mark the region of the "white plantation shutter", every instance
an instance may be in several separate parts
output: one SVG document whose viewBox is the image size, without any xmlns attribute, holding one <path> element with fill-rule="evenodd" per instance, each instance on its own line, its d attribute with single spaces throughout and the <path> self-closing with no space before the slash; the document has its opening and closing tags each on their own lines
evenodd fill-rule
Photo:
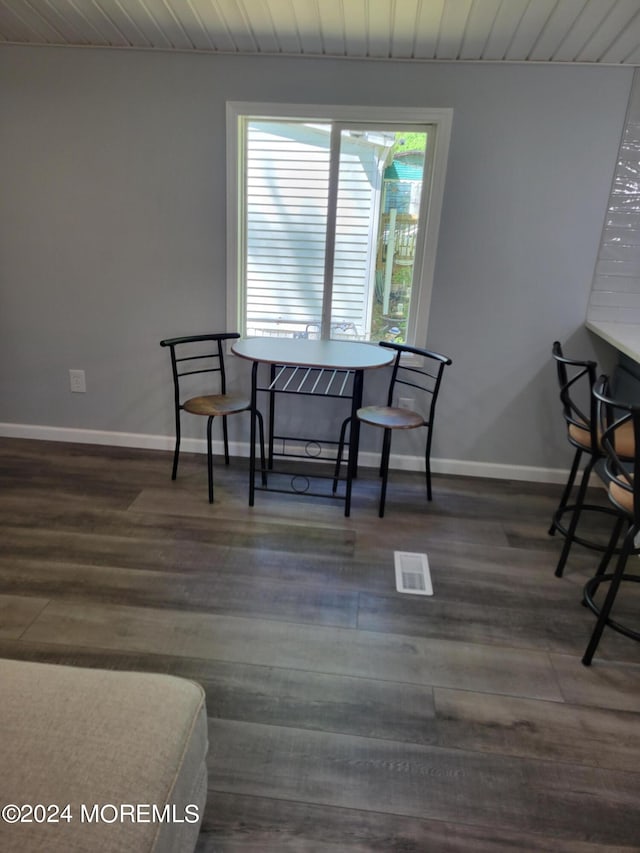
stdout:
<svg viewBox="0 0 640 853">
<path fill-rule="evenodd" d="M 247 227 L 246 285 L 247 301 L 247 330 L 249 334 L 259 334 L 280 329 L 303 331 L 307 325 L 319 325 L 322 317 L 329 168 L 329 129 L 313 129 L 301 123 L 250 121 L 247 134 Z"/>
<path fill-rule="evenodd" d="M 379 210 L 379 197 L 381 186 L 384 148 L 347 136 L 343 132 L 341 144 L 336 225 L 332 296 L 332 336 L 339 337 L 341 327 L 345 327 L 345 334 L 352 338 L 354 330 L 360 338 L 368 337 L 374 293 L 374 258 Z"/>
<path fill-rule="evenodd" d="M 247 127 L 246 188 L 246 310 L 248 334 L 320 333 L 325 289 L 325 258 L 329 199 L 330 127 L 293 122 L 253 121 Z M 373 291 L 372 252 L 381 171 L 378 146 L 343 137 L 340 166 L 332 284 L 332 328 L 335 336 L 364 337 L 367 331 Z"/>
</svg>

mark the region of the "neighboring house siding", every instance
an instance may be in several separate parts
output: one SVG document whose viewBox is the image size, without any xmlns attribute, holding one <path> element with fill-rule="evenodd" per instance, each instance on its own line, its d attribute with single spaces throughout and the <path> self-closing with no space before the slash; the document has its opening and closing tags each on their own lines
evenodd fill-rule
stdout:
<svg viewBox="0 0 640 853">
<path fill-rule="evenodd" d="M 248 134 L 247 180 L 247 241 L 246 264 L 247 294 L 247 330 L 249 334 L 305 331 L 308 326 L 318 330 L 321 321 L 324 284 L 329 162 L 329 130 L 292 122 L 255 122 L 251 123 Z M 372 300 L 373 273 L 372 268 L 379 202 L 380 168 L 377 147 L 363 141 L 346 139 L 342 155 L 334 256 L 333 323 L 353 324 L 361 336 L 367 332 Z"/>
<path fill-rule="evenodd" d="M 347 139 L 343 141 L 341 161 L 336 230 L 336 245 L 333 282 L 332 318 L 334 323 L 354 324 L 359 336 L 366 337 L 370 329 L 371 312 L 373 307 L 375 250 L 377 239 L 382 178 L 381 148 L 362 141 Z"/>
</svg>

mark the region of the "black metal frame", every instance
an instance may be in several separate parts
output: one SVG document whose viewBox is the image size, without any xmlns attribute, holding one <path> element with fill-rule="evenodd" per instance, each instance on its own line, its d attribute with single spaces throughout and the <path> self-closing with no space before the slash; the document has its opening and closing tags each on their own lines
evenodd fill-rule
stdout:
<svg viewBox="0 0 640 853">
<path fill-rule="evenodd" d="M 640 641 L 640 631 L 629 628 L 611 617 L 611 611 L 622 581 L 640 582 L 640 575 L 626 573 L 627 560 L 630 555 L 639 553 L 634 541 L 640 532 L 640 422 L 640 404 L 627 403 L 609 397 L 608 379 L 602 375 L 593 390 L 593 397 L 597 408 L 596 419 L 600 432 L 600 442 L 605 455 L 604 473 L 609 486 L 609 498 L 617 518 L 608 546 L 595 576 L 586 583 L 583 594 L 585 603 L 598 618 L 582 660 L 585 667 L 590 665 L 606 626 L 636 641 Z M 636 452 L 632 461 L 620 458 L 615 446 L 615 433 L 625 422 L 632 422 Z M 631 512 L 617 500 L 611 485 L 631 496 L 632 508 Z M 601 583 L 610 583 L 602 607 L 594 602 L 594 595 Z M 612 557 L 617 551 L 618 557 L 614 570 L 610 574 L 606 571 Z M 617 549 L 618 540 L 626 523 L 627 529 L 621 548 Z"/>
<path fill-rule="evenodd" d="M 175 432 L 176 436 L 171 479 L 175 480 L 177 476 L 181 439 L 181 414 L 188 400 L 181 400 L 180 379 L 186 376 L 202 374 L 219 374 L 218 382 L 219 390 L 211 393 L 227 395 L 226 376 L 223 345 L 226 341 L 240 338 L 240 333 L 225 332 L 198 335 L 184 336 L 161 340 L 160 345 L 170 349 L 174 395 Z M 207 419 L 206 435 L 207 441 L 207 459 L 209 503 L 213 503 L 213 471 L 212 426 L 215 415 L 205 415 Z M 178 355 L 177 348 L 192 346 L 206 342 L 215 343 L 214 352 L 206 351 L 194 353 L 190 348 L 190 355 Z M 230 463 L 228 440 L 227 415 L 221 415 L 222 423 L 225 465 Z M 258 413 L 260 428 L 261 454 L 264 461 L 264 430 L 262 416 Z M 195 369 L 181 369 L 180 365 L 184 363 L 187 368 L 194 362 L 206 362 L 207 366 L 199 366 Z M 248 406 L 243 411 L 250 411 Z"/>
<path fill-rule="evenodd" d="M 254 506 L 255 490 L 302 494 L 310 496 L 342 499 L 345 503 L 345 517 L 350 515 L 352 479 L 356 472 L 357 454 L 351 450 L 357 446 L 358 430 L 356 425 L 351 431 L 349 442 L 349 461 L 344 495 L 336 494 L 336 476 L 308 471 L 281 471 L 274 467 L 274 458 L 305 459 L 312 456 L 286 451 L 286 442 L 326 445 L 339 444 L 331 440 L 277 434 L 275 429 L 276 415 L 276 399 L 278 395 L 300 395 L 314 398 L 351 400 L 350 414 L 345 423 L 357 424 L 355 413 L 362 402 L 363 370 L 339 368 L 306 367 L 274 364 L 270 365 L 269 384 L 260 386 L 259 381 L 259 369 L 262 362 L 254 361 L 252 368 L 252 386 L 251 409 L 260 418 L 260 412 L 257 405 L 258 392 L 267 393 L 269 397 L 269 416 L 268 459 L 266 463 L 263 455 L 261 470 L 262 486 L 256 486 L 256 475 L 257 471 L 254 450 L 250 459 L 250 479 L 249 506 Z M 307 480 L 331 480 L 334 484 L 333 491 L 325 492 L 295 488 L 294 481 L 300 478 Z M 291 478 L 292 485 L 290 489 L 277 488 L 268 484 L 268 473 L 282 474 Z M 251 447 L 255 449 L 255 418 L 251 419 Z M 275 451 L 275 441 L 282 441 L 282 451 Z M 327 462 L 333 462 L 335 458 L 327 458 Z"/>
<path fill-rule="evenodd" d="M 577 535 L 578 524 L 583 511 L 617 515 L 613 509 L 585 502 L 592 471 L 598 462 L 604 458 L 598 435 L 596 400 L 592 393 L 596 380 L 597 364 L 590 360 L 577 360 L 564 356 L 560 341 L 555 341 L 552 348 L 552 356 L 556 363 L 562 409 L 567 431 L 567 440 L 576 449 L 568 478 L 548 532 L 552 536 L 558 530 L 564 537 L 564 544 L 554 572 L 557 577 L 562 576 L 573 543 L 601 552 L 607 552 L 608 545 Z M 581 477 L 574 504 L 569 503 L 575 484 L 581 460 L 586 453 L 588 458 Z M 571 426 L 589 434 L 590 448 L 580 444 L 571 434 Z M 589 411 L 575 399 L 581 388 L 588 403 Z M 570 513 L 568 524 L 563 521 L 563 515 Z"/>
<path fill-rule="evenodd" d="M 430 397 L 427 415 L 419 415 L 424 419 L 421 425 L 427 429 L 427 438 L 425 446 L 425 467 L 427 499 L 432 501 L 431 466 L 431 451 L 436 405 L 445 366 L 452 365 L 452 360 L 448 357 L 430 350 L 392 342 L 382 341 L 378 345 L 395 351 L 396 355 L 393 363 L 386 403 L 387 407 L 393 408 L 394 393 L 397 385 L 403 385 L 417 390 Z M 382 479 L 379 507 L 379 517 L 383 518 L 386 499 L 391 443 L 393 428 L 385 428 L 384 431 L 379 474 Z M 334 489 L 338 478 L 345 440 L 345 431 L 350 419 L 346 419 L 342 425 L 334 478 Z M 425 360 L 427 365 L 437 365 L 432 373 L 428 367 L 402 362 L 402 357 L 408 355 L 417 356 Z M 356 411 L 355 424 L 361 425 Z"/>
</svg>

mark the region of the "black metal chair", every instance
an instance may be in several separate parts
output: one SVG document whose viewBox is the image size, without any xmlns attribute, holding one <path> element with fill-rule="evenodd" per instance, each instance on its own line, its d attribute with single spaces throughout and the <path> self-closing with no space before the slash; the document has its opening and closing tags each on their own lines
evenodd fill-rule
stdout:
<svg viewBox="0 0 640 853">
<path fill-rule="evenodd" d="M 251 403 L 249 395 L 227 392 L 224 356 L 224 342 L 241 337 L 238 333 L 213 333 L 209 334 L 178 337 L 162 340 L 159 345 L 170 348 L 173 381 L 176 437 L 172 473 L 172 480 L 176 480 L 181 440 L 181 410 L 207 418 L 207 453 L 209 502 L 213 504 L 213 472 L 212 427 L 214 417 L 222 417 L 225 464 L 229 464 L 229 454 L 227 416 L 250 410 Z M 217 374 L 216 392 L 189 396 L 195 388 L 186 377 L 199 376 L 205 374 Z M 262 416 L 257 412 L 263 468 L 264 470 L 264 430 Z M 184 390 L 189 382 L 189 391 Z"/>
<path fill-rule="evenodd" d="M 564 536 L 564 543 L 555 571 L 556 577 L 561 577 L 574 542 L 591 549 L 605 552 L 607 545 L 578 534 L 578 527 L 583 511 L 590 511 L 615 515 L 611 508 L 585 503 L 591 474 L 598 462 L 604 458 L 597 427 L 596 400 L 592 392 L 596 379 L 597 365 L 595 361 L 574 359 L 564 356 L 560 342 L 555 341 L 552 348 L 552 356 L 556 364 L 562 410 L 567 432 L 567 440 L 575 450 L 570 473 L 548 532 L 553 536 L 557 530 Z M 631 430 L 626 427 L 618 436 L 619 450 L 628 457 L 633 454 L 633 443 Z M 574 503 L 570 503 L 583 455 L 587 458 L 577 490 Z"/>
<path fill-rule="evenodd" d="M 605 627 L 609 627 L 635 640 L 640 640 L 640 631 L 631 629 L 612 618 L 611 611 L 623 581 L 640 582 L 640 575 L 625 572 L 629 555 L 638 553 L 635 541 L 640 531 L 640 455 L 635 455 L 632 461 L 621 456 L 619 449 L 621 432 L 631 430 L 636 448 L 640 446 L 640 404 L 627 403 L 610 398 L 607 378 L 603 376 L 598 381 L 593 393 L 597 408 L 597 421 L 601 435 L 600 440 L 605 456 L 604 474 L 608 487 L 608 496 L 617 518 L 608 547 L 595 576 L 588 581 L 584 588 L 584 602 L 598 618 L 582 660 L 585 667 L 590 665 Z M 609 583 L 608 589 L 601 607 L 595 603 L 594 596 L 601 583 Z M 611 559 L 617 551 L 618 556 L 614 571 L 606 573 Z M 621 548 L 617 550 L 618 540 L 625 525 L 627 529 Z"/>
<path fill-rule="evenodd" d="M 367 406 L 357 410 L 358 421 L 384 430 L 380 468 L 379 472 L 382 479 L 379 506 L 379 518 L 384 516 L 392 433 L 398 429 L 407 430 L 423 427 L 427 429 L 425 458 L 427 500 L 432 501 L 431 468 L 431 448 L 436 404 L 445 367 L 453 362 L 449 357 L 429 350 L 383 341 L 379 345 L 396 351 L 387 397 L 386 406 Z M 418 392 L 422 398 L 424 405 L 419 411 L 393 405 L 399 386 L 407 387 L 412 397 Z M 344 448 L 347 419 L 341 429 L 334 484 L 335 489 Z M 407 362 L 406 356 L 415 357 Z M 406 363 L 401 363 L 404 355 Z"/>
</svg>

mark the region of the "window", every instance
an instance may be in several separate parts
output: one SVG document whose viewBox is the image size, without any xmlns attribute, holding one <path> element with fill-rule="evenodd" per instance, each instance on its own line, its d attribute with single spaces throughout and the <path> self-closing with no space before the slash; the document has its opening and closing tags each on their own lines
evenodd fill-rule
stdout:
<svg viewBox="0 0 640 853">
<path fill-rule="evenodd" d="M 366 341 L 393 340 L 423 345 L 425 341 L 451 121 L 451 110 L 413 110 L 398 108 L 313 107 L 234 103 L 227 105 L 228 192 L 228 325 L 245 335 L 351 339 Z"/>
</svg>

